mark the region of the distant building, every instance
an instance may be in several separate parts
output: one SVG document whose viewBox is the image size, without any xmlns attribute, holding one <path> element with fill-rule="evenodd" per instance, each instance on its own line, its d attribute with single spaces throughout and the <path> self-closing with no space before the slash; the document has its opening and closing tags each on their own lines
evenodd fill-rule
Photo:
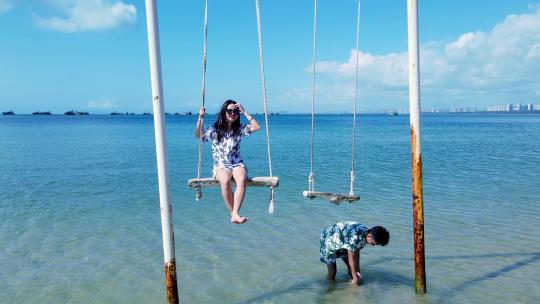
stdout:
<svg viewBox="0 0 540 304">
<path fill-rule="evenodd" d="M 490 112 L 506 112 L 511 111 L 512 107 L 512 105 L 511 104 L 508 104 L 504 105 L 495 105 L 487 108 L 487 111 Z"/>
<path fill-rule="evenodd" d="M 428 113 L 436 113 L 440 111 L 436 108 L 425 108 L 421 110 L 423 111 L 421 112 Z"/>
</svg>

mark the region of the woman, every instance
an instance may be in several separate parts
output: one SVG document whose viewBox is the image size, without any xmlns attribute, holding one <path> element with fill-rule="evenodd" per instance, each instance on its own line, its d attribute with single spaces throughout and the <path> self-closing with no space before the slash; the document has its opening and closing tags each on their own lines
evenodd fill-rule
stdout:
<svg viewBox="0 0 540 304">
<path fill-rule="evenodd" d="M 201 132 L 202 126 L 202 119 L 205 113 L 205 107 L 200 107 L 195 133 L 196 138 L 202 137 L 203 142 L 212 141 L 212 151 L 214 162 L 212 175 L 219 181 L 221 188 L 221 192 L 225 203 L 230 212 L 231 218 L 231 222 L 235 224 L 245 224 L 249 219 L 240 215 L 239 211 L 242 205 L 246 188 L 247 170 L 240 155 L 240 144 L 242 137 L 247 136 L 254 132 L 258 131 L 260 127 L 256 120 L 249 114 L 245 110 L 242 105 L 232 100 L 227 100 L 223 104 L 217 116 L 214 124 Z M 240 123 L 240 117 L 241 112 L 245 116 L 249 124 L 245 125 Z M 232 179 L 234 179 L 236 186 L 235 192 L 232 191 Z"/>
</svg>

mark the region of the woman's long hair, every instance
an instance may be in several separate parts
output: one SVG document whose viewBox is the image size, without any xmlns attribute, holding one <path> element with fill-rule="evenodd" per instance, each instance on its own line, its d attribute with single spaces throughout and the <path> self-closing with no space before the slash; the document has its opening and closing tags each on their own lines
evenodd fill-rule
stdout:
<svg viewBox="0 0 540 304">
<path fill-rule="evenodd" d="M 217 116 L 214 125 L 214 129 L 216 130 L 218 142 L 222 140 L 227 130 L 228 125 L 226 116 L 226 112 L 228 105 L 232 104 L 236 104 L 237 102 L 233 100 L 226 100 L 221 107 L 220 111 Z M 232 130 L 234 137 L 240 133 L 240 118 L 238 114 L 236 120 L 232 124 Z"/>
</svg>

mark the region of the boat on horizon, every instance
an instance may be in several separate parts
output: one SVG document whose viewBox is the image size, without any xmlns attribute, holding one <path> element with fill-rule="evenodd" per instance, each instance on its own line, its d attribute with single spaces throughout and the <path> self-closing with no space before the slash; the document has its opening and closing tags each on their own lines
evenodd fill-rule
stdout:
<svg viewBox="0 0 540 304">
<path fill-rule="evenodd" d="M 188 112 L 181 112 L 183 113 L 177 112 L 175 112 L 174 115 L 177 116 L 183 115 L 188 116 L 190 116 L 194 114 L 190 111 L 186 111 Z"/>
<path fill-rule="evenodd" d="M 71 116 L 78 115 L 89 115 L 89 113 L 87 112 L 83 112 L 71 110 L 72 111 L 68 111 L 63 114 L 66 115 Z"/>
<path fill-rule="evenodd" d="M 35 111 L 37 112 L 33 112 L 32 115 L 51 115 L 51 112 L 49 111 Z"/>
<path fill-rule="evenodd" d="M 389 114 L 391 116 L 398 116 L 398 112 L 396 111 L 390 111 Z"/>
<path fill-rule="evenodd" d="M 2 112 L 2 115 L 15 115 L 15 113 L 14 112 L 10 110 L 11 111 Z"/>
</svg>

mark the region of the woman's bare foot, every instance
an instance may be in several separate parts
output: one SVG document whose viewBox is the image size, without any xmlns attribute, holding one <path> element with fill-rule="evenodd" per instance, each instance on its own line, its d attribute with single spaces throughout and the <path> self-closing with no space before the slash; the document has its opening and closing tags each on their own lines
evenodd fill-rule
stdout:
<svg viewBox="0 0 540 304">
<path fill-rule="evenodd" d="M 249 218 L 241 216 L 238 214 L 231 214 L 231 223 L 238 224 L 242 224 L 246 223 L 249 219 Z"/>
</svg>

